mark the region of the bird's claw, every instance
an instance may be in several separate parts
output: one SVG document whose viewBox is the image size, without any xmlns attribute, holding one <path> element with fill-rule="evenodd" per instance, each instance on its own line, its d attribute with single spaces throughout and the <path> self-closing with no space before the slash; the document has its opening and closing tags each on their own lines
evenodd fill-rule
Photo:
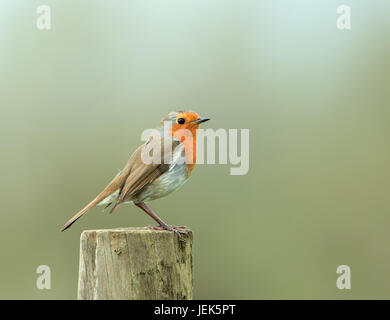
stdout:
<svg viewBox="0 0 390 320">
<path fill-rule="evenodd" d="M 171 231 L 175 233 L 180 236 L 187 233 L 186 231 L 179 229 L 185 229 L 185 227 L 176 226 L 170 225 L 164 224 L 166 225 L 161 225 L 157 226 L 147 225 L 148 228 L 155 230 L 164 230 Z"/>
</svg>

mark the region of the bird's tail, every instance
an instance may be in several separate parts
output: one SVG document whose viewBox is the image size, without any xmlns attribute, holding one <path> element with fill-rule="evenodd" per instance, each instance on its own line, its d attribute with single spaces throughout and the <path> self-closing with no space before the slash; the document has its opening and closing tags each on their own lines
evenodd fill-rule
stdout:
<svg viewBox="0 0 390 320">
<path fill-rule="evenodd" d="M 115 192 L 119 189 L 120 189 L 121 184 L 120 183 L 122 179 L 120 179 L 120 175 L 118 175 L 118 176 L 114 178 L 100 194 L 80 211 L 69 220 L 65 223 L 65 224 L 61 229 L 61 231 L 63 231 L 70 227 L 70 226 L 89 210 L 106 198 Z"/>
</svg>

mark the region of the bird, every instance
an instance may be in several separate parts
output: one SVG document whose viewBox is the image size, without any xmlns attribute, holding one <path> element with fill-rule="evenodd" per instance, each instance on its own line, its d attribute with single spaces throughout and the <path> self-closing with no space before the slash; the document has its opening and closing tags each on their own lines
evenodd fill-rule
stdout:
<svg viewBox="0 0 390 320">
<path fill-rule="evenodd" d="M 181 187 L 192 174 L 196 161 L 196 149 L 197 143 L 196 136 L 199 125 L 211 119 L 203 118 L 193 111 L 172 111 L 161 120 L 153 134 L 149 136 L 146 142 L 137 148 L 131 156 L 124 167 L 93 200 L 66 222 L 61 231 L 67 229 L 89 210 L 97 205 L 105 206 L 104 210 L 111 206 L 110 213 L 123 203 L 132 203 L 141 209 L 157 222 L 157 226 L 147 226 L 151 229 L 172 231 L 180 235 L 185 232 L 179 227 L 167 224 L 151 209 L 145 203 L 165 196 Z"/>
</svg>

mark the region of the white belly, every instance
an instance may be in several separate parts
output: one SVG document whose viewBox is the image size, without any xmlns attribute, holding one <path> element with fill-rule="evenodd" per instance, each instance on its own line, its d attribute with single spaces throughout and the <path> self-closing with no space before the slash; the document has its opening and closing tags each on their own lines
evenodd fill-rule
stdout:
<svg viewBox="0 0 390 320">
<path fill-rule="evenodd" d="M 185 183 L 188 178 L 188 168 L 186 164 L 175 164 L 172 168 L 163 174 L 152 183 L 146 186 L 134 197 L 133 201 L 148 201 L 160 198 L 166 196 L 180 187 Z"/>
</svg>

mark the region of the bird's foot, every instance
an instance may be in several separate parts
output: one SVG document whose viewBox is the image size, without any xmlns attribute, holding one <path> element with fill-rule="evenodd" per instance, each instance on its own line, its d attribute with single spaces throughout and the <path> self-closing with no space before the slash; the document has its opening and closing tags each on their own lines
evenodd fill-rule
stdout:
<svg viewBox="0 0 390 320">
<path fill-rule="evenodd" d="M 160 225 L 156 226 L 149 225 L 145 226 L 147 227 L 154 230 L 166 230 L 174 232 L 180 236 L 187 233 L 184 229 L 186 228 L 182 226 L 177 226 L 165 224 L 164 225 Z M 183 230 L 180 230 L 181 229 Z"/>
</svg>

